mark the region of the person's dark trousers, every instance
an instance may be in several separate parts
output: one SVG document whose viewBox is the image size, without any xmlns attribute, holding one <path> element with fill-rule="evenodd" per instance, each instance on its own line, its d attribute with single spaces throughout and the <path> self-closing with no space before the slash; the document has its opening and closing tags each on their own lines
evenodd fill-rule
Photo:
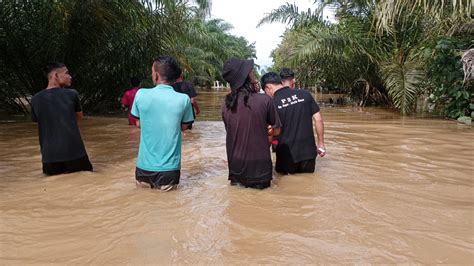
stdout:
<svg viewBox="0 0 474 266">
<path fill-rule="evenodd" d="M 233 177 L 229 177 L 230 183 L 233 186 L 239 185 L 243 186 L 247 188 L 251 188 L 258 189 L 262 190 L 271 186 L 271 180 L 266 181 L 254 182 L 251 183 L 247 182 L 243 182 L 238 179 L 239 178 Z"/>
<path fill-rule="evenodd" d="M 282 174 L 307 173 L 313 173 L 315 170 L 316 158 L 311 159 L 297 162 L 294 162 L 290 151 L 288 146 L 279 144 L 277 147 L 276 152 L 276 156 L 275 171 Z"/>
<path fill-rule="evenodd" d="M 74 160 L 62 162 L 44 163 L 43 164 L 43 173 L 47 175 L 56 175 L 66 173 L 70 173 L 82 171 L 93 171 L 93 167 L 89 160 L 89 159 L 87 155 L 85 156 Z"/>
<path fill-rule="evenodd" d="M 313 173 L 315 170 L 316 158 L 308 160 L 306 160 L 295 163 L 289 160 L 282 161 L 277 159 L 277 161 L 275 165 L 275 168 L 276 172 L 283 174 L 307 173 Z"/>
<path fill-rule="evenodd" d="M 166 171 L 157 172 L 144 170 L 137 167 L 136 168 L 135 176 L 137 181 L 142 182 L 149 184 L 151 188 L 160 188 L 163 186 L 178 185 L 180 180 L 180 170 Z"/>
</svg>

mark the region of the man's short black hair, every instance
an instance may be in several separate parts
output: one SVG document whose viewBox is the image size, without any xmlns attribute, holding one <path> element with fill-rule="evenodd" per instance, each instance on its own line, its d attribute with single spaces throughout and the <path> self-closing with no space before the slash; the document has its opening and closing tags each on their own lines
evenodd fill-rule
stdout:
<svg viewBox="0 0 474 266">
<path fill-rule="evenodd" d="M 177 78 L 181 77 L 181 76 L 183 72 L 181 68 L 179 68 L 178 73 L 178 77 Z"/>
<path fill-rule="evenodd" d="M 170 56 L 161 56 L 154 61 L 153 66 L 154 70 L 158 73 L 162 79 L 168 82 L 174 82 L 180 76 L 181 70 L 175 58 L 174 58 Z"/>
<path fill-rule="evenodd" d="M 280 76 L 282 80 L 290 80 L 294 78 L 295 76 L 294 72 L 291 69 L 287 68 L 282 68 L 280 72 Z"/>
<path fill-rule="evenodd" d="M 44 69 L 44 73 L 47 79 L 48 77 L 49 79 L 49 74 L 53 71 L 67 66 L 63 63 L 57 62 L 49 62 L 51 63 L 47 63 Z"/>
<path fill-rule="evenodd" d="M 138 77 L 131 77 L 130 82 L 133 87 L 137 87 L 139 86 L 141 81 L 140 80 Z"/>
<path fill-rule="evenodd" d="M 282 84 L 282 81 L 280 77 L 277 73 L 273 72 L 269 72 L 265 74 L 264 74 L 261 79 L 261 86 L 264 90 L 267 84 L 272 84 L 276 85 L 278 84 Z"/>
</svg>

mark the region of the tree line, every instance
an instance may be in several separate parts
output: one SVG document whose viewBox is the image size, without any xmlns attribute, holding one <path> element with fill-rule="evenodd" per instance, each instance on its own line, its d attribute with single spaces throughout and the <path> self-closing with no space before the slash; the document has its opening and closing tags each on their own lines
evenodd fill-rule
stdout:
<svg viewBox="0 0 474 266">
<path fill-rule="evenodd" d="M 450 118 L 466 116 L 470 117 L 474 116 L 473 91 L 473 82 L 463 84 L 463 70 L 461 62 L 461 54 L 474 46 L 474 26 L 471 0 L 320 0 L 314 2 L 313 8 L 302 11 L 294 4 L 283 5 L 269 13 L 259 23 L 283 22 L 291 27 L 285 32 L 281 43 L 273 52 L 274 68 L 290 67 L 295 69 L 302 86 L 313 85 L 338 87 L 350 94 L 354 103 L 360 105 L 376 104 L 395 107 L 403 114 L 409 114 L 415 111 L 420 97 L 426 98 L 430 108 Z M 337 21 L 329 21 L 323 17 L 323 10 L 330 9 L 335 15 Z"/>
<path fill-rule="evenodd" d="M 170 55 L 176 57 L 183 69 L 187 79 L 201 86 L 209 86 L 216 80 L 222 80 L 220 73 L 224 61 L 231 57 L 248 58 L 255 58 L 256 54 L 254 44 L 250 44 L 245 38 L 233 36 L 228 32 L 233 26 L 222 20 L 209 18 L 211 2 L 207 0 L 131 0 L 115 1 L 83 0 L 2 0 L 0 11 L 0 72 L 0 109 L 9 113 L 29 113 L 30 96 L 46 87 L 47 82 L 42 72 L 46 63 L 53 61 L 65 62 L 73 76 L 73 88 L 79 92 L 84 109 L 89 112 L 100 113 L 119 108 L 117 100 L 129 86 L 128 81 L 130 77 L 135 76 L 142 78 L 145 84 L 150 82 L 150 67 L 153 59 L 160 55 Z"/>
</svg>

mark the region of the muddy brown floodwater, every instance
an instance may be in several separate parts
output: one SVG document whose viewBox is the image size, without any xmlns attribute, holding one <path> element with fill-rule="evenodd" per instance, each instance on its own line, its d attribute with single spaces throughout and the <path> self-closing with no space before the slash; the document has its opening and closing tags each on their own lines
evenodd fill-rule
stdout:
<svg viewBox="0 0 474 266">
<path fill-rule="evenodd" d="M 193 130 L 184 134 L 181 184 L 177 191 L 166 193 L 136 187 L 134 181 L 134 166 L 139 140 L 139 129 L 128 126 L 125 118 L 86 117 L 79 125 L 90 157 L 96 171 L 46 177 L 42 173 L 36 125 L 28 122 L 0 122 L 0 264 L 168 264 L 172 263 L 187 264 L 203 263 L 224 264 L 391 263 L 423 263 L 472 264 L 474 260 L 474 193 L 473 172 L 474 134 L 471 127 L 440 119 L 403 118 L 394 113 L 380 109 L 341 107 L 336 108 L 322 107 L 322 113 L 325 120 L 327 156 L 318 160 L 316 173 L 287 176 L 276 175 L 272 187 L 263 191 L 228 186 L 225 147 L 225 131 L 218 112 L 224 93 L 204 92 L 199 95 L 203 112 Z"/>
</svg>

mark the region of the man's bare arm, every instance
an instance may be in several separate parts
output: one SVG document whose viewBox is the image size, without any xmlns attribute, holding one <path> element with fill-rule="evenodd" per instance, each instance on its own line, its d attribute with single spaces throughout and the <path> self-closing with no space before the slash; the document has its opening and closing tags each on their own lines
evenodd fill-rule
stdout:
<svg viewBox="0 0 474 266">
<path fill-rule="evenodd" d="M 200 109 L 197 102 L 196 97 L 192 97 L 194 98 L 191 98 L 191 103 L 192 105 L 195 110 L 196 115 L 198 115 L 200 113 Z"/>
<path fill-rule="evenodd" d="M 325 150 L 324 137 L 324 125 L 322 117 L 319 111 L 313 115 L 313 121 L 315 122 L 317 138 L 318 153 L 322 158 L 326 154 Z"/>
</svg>

